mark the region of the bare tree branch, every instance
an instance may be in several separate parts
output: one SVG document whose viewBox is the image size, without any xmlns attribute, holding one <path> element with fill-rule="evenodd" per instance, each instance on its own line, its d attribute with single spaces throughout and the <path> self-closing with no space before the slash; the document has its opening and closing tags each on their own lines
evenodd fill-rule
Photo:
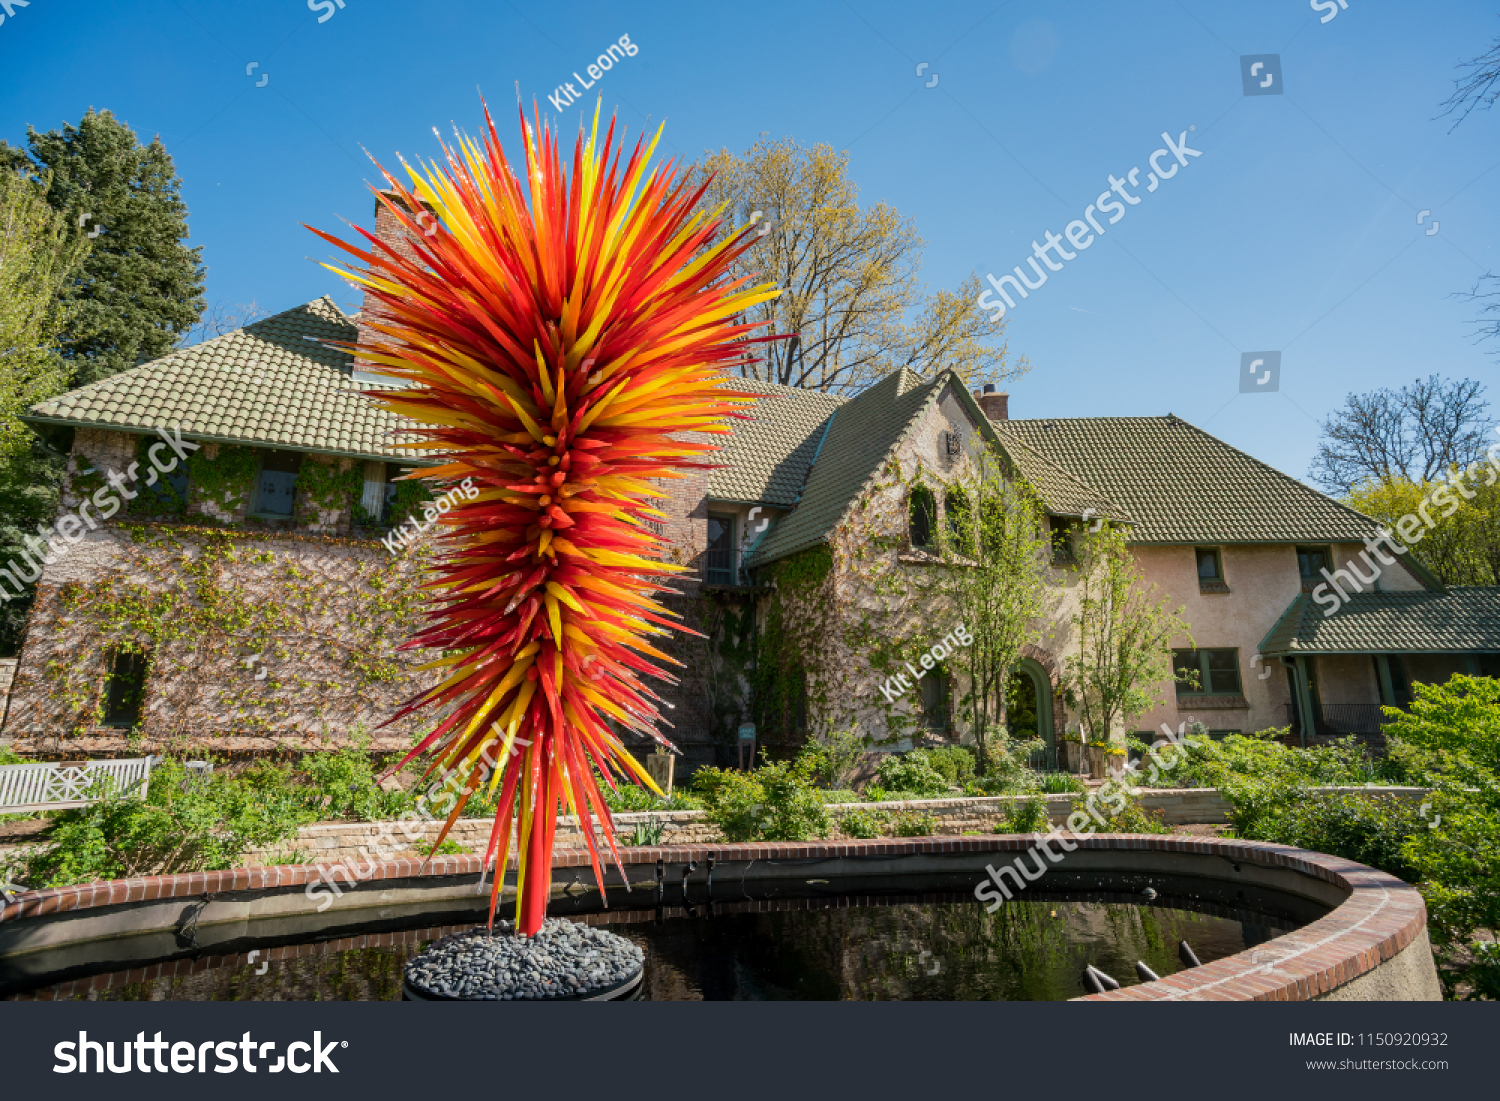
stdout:
<svg viewBox="0 0 1500 1101">
<path fill-rule="evenodd" d="M 1322 438 L 1309 474 L 1324 490 L 1344 496 L 1369 483 L 1384 484 L 1400 479 L 1422 483 L 1444 475 L 1452 466 L 1465 467 L 1483 454 L 1493 422 L 1486 414 L 1489 404 L 1483 397 L 1485 387 L 1475 380 L 1446 380 L 1434 375 L 1394 391 L 1386 387 L 1363 395 L 1349 394 L 1344 408 L 1336 411 L 1322 423 Z"/>
</svg>

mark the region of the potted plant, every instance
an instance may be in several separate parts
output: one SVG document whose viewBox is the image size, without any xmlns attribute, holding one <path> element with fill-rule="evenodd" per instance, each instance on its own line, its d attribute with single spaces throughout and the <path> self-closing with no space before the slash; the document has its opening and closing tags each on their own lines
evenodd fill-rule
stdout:
<svg viewBox="0 0 1500 1101">
<path fill-rule="evenodd" d="M 1063 756 L 1062 765 L 1063 770 L 1075 774 L 1083 771 L 1084 751 L 1082 732 L 1081 727 L 1077 729 L 1065 729 L 1059 744 Z"/>
<path fill-rule="evenodd" d="M 1110 743 L 1106 741 L 1089 741 L 1086 746 L 1087 759 L 1090 777 L 1096 780 L 1103 780 L 1107 777 L 1106 766 Z"/>
</svg>

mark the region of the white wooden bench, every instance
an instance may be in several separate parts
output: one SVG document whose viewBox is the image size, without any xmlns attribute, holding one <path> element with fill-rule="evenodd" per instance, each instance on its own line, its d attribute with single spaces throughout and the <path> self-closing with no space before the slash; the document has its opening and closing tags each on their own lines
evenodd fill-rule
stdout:
<svg viewBox="0 0 1500 1101">
<path fill-rule="evenodd" d="M 152 768 L 161 761 L 160 756 L 134 759 L 91 761 L 78 764 L 40 763 L 0 766 L 0 814 L 25 813 L 85 807 L 99 800 L 95 785 L 102 779 L 112 780 L 108 790 L 112 795 L 146 797 Z M 200 776 L 213 770 L 210 762 L 186 762 L 186 768 Z"/>
</svg>

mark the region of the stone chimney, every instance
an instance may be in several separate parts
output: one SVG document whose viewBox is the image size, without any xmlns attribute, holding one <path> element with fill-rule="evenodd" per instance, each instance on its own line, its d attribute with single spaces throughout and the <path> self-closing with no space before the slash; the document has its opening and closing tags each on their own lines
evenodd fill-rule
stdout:
<svg viewBox="0 0 1500 1101">
<path fill-rule="evenodd" d="M 411 244 L 409 232 L 380 199 L 376 197 L 374 234 L 382 242 L 393 247 L 405 259 L 416 261 L 418 257 Z M 358 324 L 360 345 L 366 343 L 367 338 L 375 335 L 366 322 L 378 311 L 378 303 L 366 289 Z M 356 355 L 355 370 L 363 372 L 376 371 L 374 367 Z M 382 194 L 404 207 L 404 202 L 394 190 L 383 190 Z M 429 226 L 436 226 L 436 220 L 430 216 L 424 223 Z"/>
<path fill-rule="evenodd" d="M 992 421 L 1008 420 L 1008 392 L 999 392 L 993 383 L 984 384 L 983 391 L 973 391 L 973 396 L 988 419 Z"/>
</svg>

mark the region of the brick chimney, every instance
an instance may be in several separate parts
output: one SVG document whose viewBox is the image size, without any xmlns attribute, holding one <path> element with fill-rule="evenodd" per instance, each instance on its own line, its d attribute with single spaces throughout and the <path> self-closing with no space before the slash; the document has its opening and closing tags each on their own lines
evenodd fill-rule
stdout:
<svg viewBox="0 0 1500 1101">
<path fill-rule="evenodd" d="M 985 384 L 982 391 L 974 391 L 973 395 L 986 417 L 992 421 L 1008 420 L 1008 392 L 998 392 L 994 383 Z"/>
<path fill-rule="evenodd" d="M 418 257 L 411 244 L 409 233 L 380 198 L 375 198 L 375 236 L 381 241 L 393 247 L 405 259 L 416 261 Z M 358 324 L 360 344 L 364 344 L 368 338 L 377 335 L 367 326 L 367 321 L 378 309 L 378 303 L 366 289 Z M 381 193 L 405 209 L 405 204 L 397 192 L 385 189 Z M 356 355 L 355 369 L 361 371 L 373 371 L 378 370 Z M 436 226 L 435 220 L 430 218 L 425 223 L 430 226 Z"/>
</svg>

